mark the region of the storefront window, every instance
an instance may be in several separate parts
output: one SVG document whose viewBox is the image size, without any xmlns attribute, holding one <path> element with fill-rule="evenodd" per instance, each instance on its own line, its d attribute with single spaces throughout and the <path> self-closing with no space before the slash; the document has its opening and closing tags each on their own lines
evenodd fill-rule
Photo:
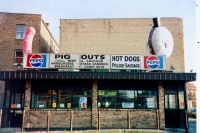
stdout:
<svg viewBox="0 0 200 133">
<path fill-rule="evenodd" d="M 119 90 L 118 93 L 118 107 L 121 108 L 136 108 L 137 103 L 136 102 L 137 95 L 137 91 L 129 90 Z"/>
<path fill-rule="evenodd" d="M 174 94 L 170 94 L 169 97 L 169 109 L 177 109 L 178 108 L 177 99 L 177 95 Z"/>
<path fill-rule="evenodd" d="M 179 91 L 179 108 L 181 109 L 185 109 L 184 96 L 184 92 L 183 91 Z"/>
<path fill-rule="evenodd" d="M 142 108 L 140 109 L 149 108 L 157 108 L 157 91 L 146 91 L 138 90 L 137 105 L 139 106 L 136 108 Z"/>
<path fill-rule="evenodd" d="M 52 101 L 51 100 L 51 90 L 35 90 L 32 94 L 32 107 L 35 108 L 51 108 Z"/>
<path fill-rule="evenodd" d="M 168 107 L 168 95 L 165 94 L 165 109 L 169 108 Z"/>
<path fill-rule="evenodd" d="M 101 108 L 116 108 L 117 106 L 117 90 L 99 90 L 98 93 L 98 107 Z"/>
<path fill-rule="evenodd" d="M 91 108 L 91 90 L 54 90 L 34 90 L 32 94 L 32 108 L 68 108 Z"/>
<path fill-rule="evenodd" d="M 91 108 L 92 105 L 91 100 L 92 102 L 91 94 L 91 90 L 73 90 L 72 103 L 72 107 L 75 108 Z"/>
<path fill-rule="evenodd" d="M 98 93 L 98 108 L 129 108 L 148 109 L 152 109 L 157 108 L 157 91 L 136 90 L 135 90 L 99 90 Z"/>
</svg>

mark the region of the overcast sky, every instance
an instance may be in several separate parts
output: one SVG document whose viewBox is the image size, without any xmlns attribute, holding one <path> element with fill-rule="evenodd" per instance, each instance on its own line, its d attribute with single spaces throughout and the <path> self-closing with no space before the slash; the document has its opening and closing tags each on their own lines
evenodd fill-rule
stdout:
<svg viewBox="0 0 200 133">
<path fill-rule="evenodd" d="M 160 17 L 177 17 L 183 19 L 184 31 L 184 37 L 185 59 L 185 71 L 188 72 L 193 68 L 193 72 L 196 72 L 196 67 L 195 63 L 196 51 L 195 47 L 197 42 L 196 41 L 196 0 L 137 0 L 139 1 L 133 0 L 36 0 L 32 1 L 28 0 L 0 0 L 0 12 L 23 13 L 38 14 L 42 14 L 42 18 L 46 23 L 50 23 L 49 27 L 51 32 L 58 43 L 59 43 L 59 31 L 60 19 L 72 19 L 103 18 L 142 18 L 149 17 L 147 18 Z"/>
</svg>

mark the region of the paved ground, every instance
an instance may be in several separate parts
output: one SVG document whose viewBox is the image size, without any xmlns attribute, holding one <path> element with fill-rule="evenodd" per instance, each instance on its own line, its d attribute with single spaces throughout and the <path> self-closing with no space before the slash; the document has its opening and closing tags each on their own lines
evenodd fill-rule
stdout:
<svg viewBox="0 0 200 133">
<path fill-rule="evenodd" d="M 189 122 L 189 133 L 196 133 L 196 119 L 192 119 L 190 118 L 188 122 Z"/>
</svg>

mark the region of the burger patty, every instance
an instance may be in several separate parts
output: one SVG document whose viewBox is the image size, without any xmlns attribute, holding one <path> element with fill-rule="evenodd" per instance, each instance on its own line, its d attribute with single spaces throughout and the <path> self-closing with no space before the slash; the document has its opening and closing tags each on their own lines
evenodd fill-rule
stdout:
<svg viewBox="0 0 200 133">
<path fill-rule="evenodd" d="M 152 41 L 152 39 L 153 33 L 156 28 L 152 28 L 154 29 L 151 29 L 148 39 L 148 44 L 150 49 L 150 53 L 155 55 L 156 54 L 153 48 Z"/>
</svg>

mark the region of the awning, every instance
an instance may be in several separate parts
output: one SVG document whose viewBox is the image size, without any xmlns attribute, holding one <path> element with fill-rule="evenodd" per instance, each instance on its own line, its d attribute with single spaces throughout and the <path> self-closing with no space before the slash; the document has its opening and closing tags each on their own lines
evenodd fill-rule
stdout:
<svg viewBox="0 0 200 133">
<path fill-rule="evenodd" d="M 183 73 L 163 72 L 98 72 L 82 71 L 76 72 L 56 71 L 0 71 L 0 80 L 17 79 L 122 79 L 141 80 L 166 80 L 181 81 L 185 81 L 189 82 L 190 81 L 196 81 L 196 73 Z"/>
</svg>

